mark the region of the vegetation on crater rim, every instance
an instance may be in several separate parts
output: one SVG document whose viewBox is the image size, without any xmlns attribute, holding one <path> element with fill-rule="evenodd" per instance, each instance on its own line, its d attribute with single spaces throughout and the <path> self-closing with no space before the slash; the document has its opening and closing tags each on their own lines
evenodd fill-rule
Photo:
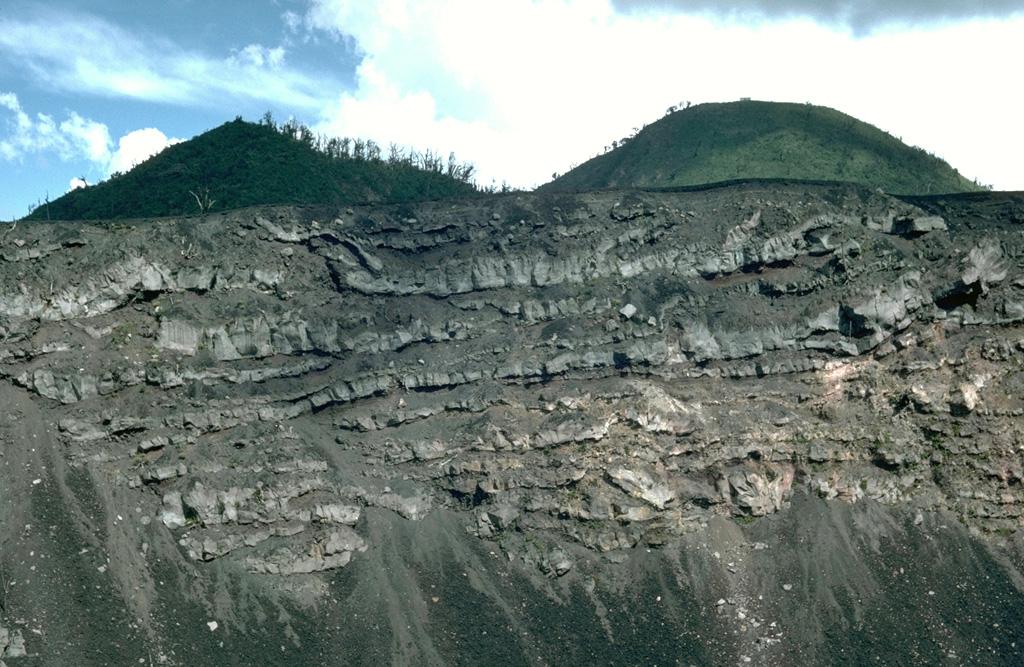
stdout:
<svg viewBox="0 0 1024 667">
<path fill-rule="evenodd" d="M 960 175 L 950 164 L 920 148 L 908 146 L 902 140 L 853 117 L 830 108 L 806 104 L 743 101 L 670 108 L 663 118 L 641 129 L 635 127 L 633 135 L 610 143 L 602 153 L 538 189 L 543 190 L 575 190 L 603 188 L 695 186 L 732 180 L 769 178 L 853 182 L 895 194 L 932 194 L 977 191 L 989 189 Z"/>
<path fill-rule="evenodd" d="M 53 201 L 41 202 L 25 219 L 30 220 L 78 220 L 144 218 L 221 211 L 266 204 L 346 204 L 364 202 L 401 202 L 458 197 L 477 192 L 471 181 L 474 165 L 458 162 L 452 153 L 446 160 L 439 153 L 407 151 L 393 144 L 386 151 L 370 140 L 322 137 L 293 119 L 279 126 L 268 112 L 259 123 L 245 122 L 241 117 L 180 144 L 173 145 L 125 173 L 117 173 L 101 183 L 72 191 Z"/>
</svg>

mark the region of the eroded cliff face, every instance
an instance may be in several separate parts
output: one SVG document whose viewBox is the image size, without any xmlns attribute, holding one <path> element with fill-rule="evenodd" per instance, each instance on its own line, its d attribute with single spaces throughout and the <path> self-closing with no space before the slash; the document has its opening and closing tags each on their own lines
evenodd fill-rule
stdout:
<svg viewBox="0 0 1024 667">
<path fill-rule="evenodd" d="M 333 664 L 583 664 L 832 664 L 873 659 L 980 660 L 1018 664 L 1024 651 L 1024 587 L 1018 569 L 1024 469 L 1024 199 L 1002 193 L 906 201 L 848 186 L 752 183 L 690 192 L 602 192 L 335 210 L 274 208 L 129 223 L 20 225 L 3 231 L 0 266 L 0 368 L 3 402 L 3 626 L 39 664 L 191 663 L 212 651 L 225 660 Z"/>
</svg>

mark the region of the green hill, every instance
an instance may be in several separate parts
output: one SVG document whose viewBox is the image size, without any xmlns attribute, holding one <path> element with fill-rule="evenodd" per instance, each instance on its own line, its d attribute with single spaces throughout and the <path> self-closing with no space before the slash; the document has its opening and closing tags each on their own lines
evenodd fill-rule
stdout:
<svg viewBox="0 0 1024 667">
<path fill-rule="evenodd" d="M 770 178 L 853 182 L 880 188 L 892 194 L 931 194 L 983 190 L 981 186 L 967 179 L 942 160 L 921 149 L 909 146 L 875 127 L 833 109 L 805 104 L 742 101 L 699 105 L 670 113 L 609 151 L 590 160 L 538 189 L 542 190 L 570 190 L 623 187 L 657 187 L 692 186 L 745 178 Z"/>
<path fill-rule="evenodd" d="M 25 219 L 36 220 L 76 220 L 156 217 L 232 209 L 263 204 L 338 204 L 372 201 L 399 202 L 452 197 L 476 192 L 469 180 L 473 166 L 455 163 L 452 155 L 447 162 L 431 152 L 405 154 L 394 148 L 385 157 L 377 145 L 360 140 L 328 139 L 314 135 L 309 129 L 292 121 L 279 127 L 268 117 L 261 124 L 246 122 L 239 118 L 182 143 L 173 145 L 124 174 L 118 174 L 98 184 L 70 192 L 54 201 L 39 206 Z"/>
</svg>

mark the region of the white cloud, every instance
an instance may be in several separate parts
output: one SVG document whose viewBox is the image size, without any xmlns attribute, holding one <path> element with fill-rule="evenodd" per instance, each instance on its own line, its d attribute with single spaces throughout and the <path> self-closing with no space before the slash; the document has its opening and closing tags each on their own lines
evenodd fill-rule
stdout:
<svg viewBox="0 0 1024 667">
<path fill-rule="evenodd" d="M 26 151 L 26 147 L 31 146 L 34 141 L 34 126 L 30 118 L 22 109 L 16 95 L 12 93 L 0 94 L 0 105 L 14 113 L 14 119 L 7 122 L 10 134 L 0 141 L 0 154 L 6 161 L 12 161 L 20 159 Z"/>
<path fill-rule="evenodd" d="M 1019 0 L 907 0 L 896 2 L 889 0 L 859 0 L 855 3 L 848 0 L 612 0 L 612 5 L 623 12 L 655 12 L 674 11 L 692 13 L 703 13 L 730 18 L 742 17 L 749 20 L 809 17 L 823 23 L 850 27 L 859 34 L 869 33 L 883 26 L 933 24 L 978 18 L 1003 18 L 1019 14 L 1022 10 Z"/>
<path fill-rule="evenodd" d="M 103 162 L 109 158 L 110 137 L 105 125 L 84 119 L 74 112 L 69 113 L 67 119 L 58 124 L 51 115 L 39 113 L 33 118 L 23 110 L 16 95 L 12 93 L 0 94 L 0 105 L 13 113 L 13 119 L 9 118 L 7 124 L 8 132 L 0 142 L 0 154 L 6 161 L 20 161 L 28 154 L 55 153 L 63 162 L 83 158 L 96 162 Z"/>
<path fill-rule="evenodd" d="M 881 34 L 863 40 L 804 19 L 746 25 L 677 14 L 619 14 L 607 0 L 510 0 L 504 2 L 404 0 L 370 3 L 353 0 L 312 0 L 302 23 L 308 29 L 355 41 L 364 57 L 357 71 L 357 90 L 343 94 L 323 111 L 319 131 L 456 151 L 458 158 L 476 161 L 482 181 L 506 178 L 519 187 L 540 183 L 599 152 L 603 146 L 630 133 L 634 127 L 659 119 L 667 107 L 684 99 L 699 102 L 736 100 L 740 97 L 781 101 L 808 101 L 835 107 L 945 157 L 968 176 L 992 182 L 1000 157 L 1024 152 L 1024 136 L 1011 115 L 1019 105 L 1016 90 L 999 75 L 997 63 L 1015 62 L 1024 20 L 970 23 L 933 29 Z M 986 95 L 960 94 L 937 98 L 936 91 L 951 91 L 950 80 L 969 81 Z M 975 139 L 985 135 L 997 149 L 985 152 Z"/>
<path fill-rule="evenodd" d="M 296 34 L 300 32 L 304 24 L 304 20 L 302 16 L 290 10 L 286 10 L 281 16 L 282 20 L 291 33 Z"/>
<path fill-rule="evenodd" d="M 181 139 L 170 139 L 162 132 L 154 128 L 147 128 L 134 131 L 119 139 L 118 148 L 112 155 L 106 164 L 106 176 L 116 172 L 126 172 L 171 145 L 181 142 Z"/>
<path fill-rule="evenodd" d="M 67 141 L 68 145 L 72 152 L 68 157 L 81 155 L 94 162 L 100 162 L 109 159 L 111 139 L 107 126 L 98 122 L 84 119 L 76 113 L 72 112 L 67 120 L 63 121 L 58 128 Z"/>
<path fill-rule="evenodd" d="M 0 141 L 0 156 L 8 161 L 19 161 L 28 155 L 54 154 L 64 162 L 84 160 L 91 163 L 105 178 L 118 171 L 125 172 L 171 145 L 181 142 L 181 139 L 170 139 L 158 129 L 148 128 L 133 131 L 119 139 L 116 151 L 106 125 L 83 117 L 74 112 L 69 112 L 66 119 L 58 123 L 49 115 L 38 113 L 33 120 L 22 108 L 16 95 L 4 92 L 0 97 L 0 107 L 10 110 L 14 117 L 8 121 L 9 134 Z M 87 185 L 82 178 L 74 178 L 69 185 L 71 189 Z"/>
<path fill-rule="evenodd" d="M 638 118 L 635 108 L 625 115 L 610 107 L 580 113 L 587 97 L 607 88 L 616 71 L 599 72 L 608 62 L 594 62 L 592 67 L 572 67 L 572 60 L 609 51 L 595 43 L 615 37 L 602 22 L 612 14 L 593 3 L 568 5 L 560 1 L 483 3 L 460 0 L 445 3 L 407 2 L 368 3 L 326 0 L 313 2 L 305 24 L 338 36 L 351 36 L 365 56 L 357 72 L 358 90 L 345 94 L 325 112 L 319 131 L 371 137 L 380 142 L 395 141 L 423 149 L 454 150 L 459 158 L 475 161 L 481 181 L 508 179 L 519 186 L 544 182 L 553 170 L 586 153 L 602 140 L 592 135 L 596 124 L 605 135 Z"/>
<path fill-rule="evenodd" d="M 0 105 L 12 111 L 20 111 L 20 105 L 16 95 L 13 93 L 0 93 Z"/>
<path fill-rule="evenodd" d="M 236 52 L 228 61 L 231 65 L 253 66 L 259 68 L 267 66 L 273 69 L 278 69 L 283 65 L 284 61 L 285 51 L 283 47 L 270 48 L 257 44 L 251 44 Z"/>
<path fill-rule="evenodd" d="M 69 186 L 68 192 L 78 189 L 86 188 L 90 185 L 84 178 L 76 177 L 71 179 Z"/>
<path fill-rule="evenodd" d="M 358 89 L 327 109 L 320 130 L 449 150 L 476 163 L 483 183 L 506 178 L 515 185 L 528 186 L 545 182 L 554 171 L 562 171 L 596 153 L 604 145 L 629 134 L 634 126 L 656 119 L 668 106 L 687 98 L 698 100 L 731 99 L 748 94 L 741 82 L 752 65 L 740 45 L 759 36 L 749 28 L 718 28 L 706 20 L 683 17 L 628 17 L 615 14 L 606 2 L 548 0 L 487 3 L 465 0 L 437 3 L 419 1 L 372 3 L 343 0 L 315 0 L 306 18 L 307 25 L 333 34 L 352 36 L 366 55 L 357 72 Z M 716 71 L 695 65 L 714 58 Z"/>
<path fill-rule="evenodd" d="M 101 19 L 85 14 L 40 10 L 33 18 L 20 20 L 0 18 L 0 54 L 25 69 L 40 83 L 62 91 L 195 106 L 221 106 L 227 100 L 266 101 L 299 110 L 314 110 L 322 105 L 325 91 L 341 88 L 327 75 L 312 76 L 285 67 L 283 47 L 270 48 L 254 44 L 225 59 L 184 50 L 169 40 L 157 36 L 135 34 Z"/>
<path fill-rule="evenodd" d="M 781 101 L 810 101 L 842 110 L 942 156 L 968 176 L 1006 188 L 1024 188 L 1014 156 L 1024 152 L 1024 130 L 1014 114 L 1020 95 L 1005 77 L 1005 64 L 1017 61 L 1024 20 L 978 21 L 923 30 L 879 32 L 866 39 L 807 20 L 725 21 L 660 10 L 632 13 L 616 11 L 627 0 L 379 0 L 309 0 L 305 13 L 282 13 L 282 29 L 296 39 L 285 48 L 251 44 L 230 54 L 190 52 L 163 38 L 133 33 L 92 16 L 43 10 L 32 19 L 0 18 L 0 59 L 27 70 L 38 84 L 56 91 L 235 110 L 239 102 L 266 101 L 314 124 L 317 131 L 456 153 L 458 159 L 476 162 L 481 182 L 506 179 L 518 186 L 536 185 L 584 160 L 681 101 L 732 101 L 742 96 Z M 0 159 L 11 160 L 37 149 L 86 156 L 106 172 L 128 168 L 149 150 L 117 147 L 101 125 L 70 114 L 60 123 L 51 116 L 25 114 L 11 93 L 0 95 Z M 361 57 L 354 90 L 345 91 L 327 61 L 314 72 L 299 71 L 303 46 L 332 39 L 341 41 L 338 59 Z M 791 0 L 786 5 L 838 6 L 837 0 Z M 973 91 L 951 87 L 950 81 L 969 81 Z M 152 147 L 172 140 L 151 135 Z"/>
<path fill-rule="evenodd" d="M 450 117 L 439 118 L 433 96 L 427 91 L 403 92 L 395 85 L 377 73 L 372 62 L 367 62 L 359 69 L 360 91 L 358 95 L 346 94 L 323 112 L 323 120 L 313 128 L 316 132 L 331 136 L 347 136 L 371 139 L 385 147 L 392 142 L 422 151 L 429 150 L 455 153 L 458 161 L 469 161 L 471 154 L 482 153 L 500 154 L 509 148 L 501 136 L 483 122 L 472 122 Z"/>
</svg>

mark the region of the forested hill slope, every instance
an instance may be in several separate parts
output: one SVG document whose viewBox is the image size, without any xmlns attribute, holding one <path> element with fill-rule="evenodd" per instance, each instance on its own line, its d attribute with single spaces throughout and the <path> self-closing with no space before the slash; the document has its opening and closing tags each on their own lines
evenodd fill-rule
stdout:
<svg viewBox="0 0 1024 667">
<path fill-rule="evenodd" d="M 456 162 L 453 155 L 446 160 L 433 153 L 406 153 L 393 148 L 386 153 L 372 142 L 352 139 L 325 139 L 293 121 L 278 127 L 272 121 L 256 124 L 237 119 L 184 142 L 172 146 L 127 172 L 95 185 L 72 191 L 54 201 L 40 204 L 26 219 L 35 220 L 85 220 L 160 217 L 212 211 L 216 212 L 264 204 L 318 204 L 339 205 L 373 201 L 400 202 L 456 197 L 476 192 L 470 181 L 473 166 Z"/>
<path fill-rule="evenodd" d="M 741 179 L 769 178 L 851 182 L 897 194 L 932 194 L 982 190 L 982 186 L 963 177 L 946 162 L 875 127 L 831 108 L 803 104 L 744 101 L 698 105 L 672 112 L 633 136 L 613 143 L 607 151 L 543 186 L 539 190 L 576 190 L 598 188 L 691 186 Z"/>
</svg>

